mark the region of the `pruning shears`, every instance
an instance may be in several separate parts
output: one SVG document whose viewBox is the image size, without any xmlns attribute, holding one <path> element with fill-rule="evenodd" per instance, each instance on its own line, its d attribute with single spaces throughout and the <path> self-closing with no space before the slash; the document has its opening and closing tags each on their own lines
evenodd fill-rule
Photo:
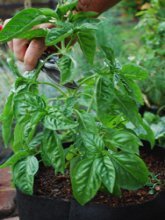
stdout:
<svg viewBox="0 0 165 220">
<path fill-rule="evenodd" d="M 45 52 L 40 59 L 40 62 L 43 62 L 44 64 L 42 68 L 42 71 L 46 73 L 52 80 L 59 84 L 60 82 L 60 71 L 58 67 L 57 63 L 59 59 L 59 57 L 55 55 L 53 55 L 48 59 L 47 59 L 50 54 L 47 52 Z M 79 86 L 74 82 L 70 82 L 72 83 L 68 83 L 63 86 L 71 89 L 75 89 Z M 47 60 L 45 63 L 46 58 Z"/>
</svg>

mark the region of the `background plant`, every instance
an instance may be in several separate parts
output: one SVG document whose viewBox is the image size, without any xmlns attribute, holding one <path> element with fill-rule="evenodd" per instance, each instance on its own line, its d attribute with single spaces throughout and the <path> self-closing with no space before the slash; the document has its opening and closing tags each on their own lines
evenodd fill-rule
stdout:
<svg viewBox="0 0 165 220">
<path fill-rule="evenodd" d="M 15 154 L 1 167 L 11 166 L 13 171 L 13 180 L 16 186 L 25 193 L 32 194 L 35 174 L 37 173 L 41 162 L 47 166 L 51 166 L 55 169 L 55 173 L 65 173 L 66 169 L 70 169 L 73 194 L 79 203 L 83 205 L 92 199 L 101 188 L 105 188 L 111 193 L 119 195 L 121 189 L 135 190 L 145 185 L 148 181 L 149 173 L 145 164 L 139 156 L 139 146 L 142 144 L 140 139 L 149 140 L 152 146 L 154 145 L 154 137 L 152 131 L 142 119 L 138 112 L 138 108 L 143 102 L 141 91 L 135 81 L 146 79 L 147 75 L 146 70 L 139 66 L 129 63 L 121 66 L 115 57 L 112 49 L 102 44 L 97 38 L 96 31 L 100 21 L 93 12 L 79 13 L 74 12 L 77 1 L 73 1 L 60 4 L 55 11 L 48 9 L 26 9 L 17 14 L 6 26 L 0 33 L 0 41 L 4 43 L 14 38 L 25 38 L 30 39 L 40 37 L 45 37 L 46 46 L 54 46 L 58 51 L 54 54 L 60 57 L 57 64 L 61 74 L 60 84 L 41 81 L 38 79 L 43 63 L 39 63 L 37 68 L 33 71 L 27 73 L 21 74 L 14 62 L 11 63 L 12 69 L 17 78 L 12 88 L 1 116 L 3 138 L 7 147 L 11 147 Z M 74 48 L 73 43 L 76 39 L 80 49 L 86 63 L 86 70 L 80 73 L 78 67 L 79 57 L 74 57 Z M 46 97 L 38 88 L 39 85 L 45 85 L 53 87 L 56 92 L 53 98 Z M 55 25 L 57 28 L 47 29 L 38 29 L 33 30 L 32 27 L 45 22 L 49 22 Z M 65 84 L 74 80 L 77 85 L 75 89 L 64 88 Z M 62 146 L 65 142 L 70 143 L 66 149 Z M 99 63 L 97 57 L 101 58 Z"/>
</svg>

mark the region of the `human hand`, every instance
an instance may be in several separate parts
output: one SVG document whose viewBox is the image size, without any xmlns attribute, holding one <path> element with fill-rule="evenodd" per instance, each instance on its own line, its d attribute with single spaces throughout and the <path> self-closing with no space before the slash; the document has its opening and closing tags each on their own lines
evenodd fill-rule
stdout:
<svg viewBox="0 0 165 220">
<path fill-rule="evenodd" d="M 25 70 L 29 71 L 33 70 L 36 66 L 40 57 L 41 57 L 43 53 L 47 48 L 44 41 L 44 38 L 37 38 L 39 39 L 34 39 L 30 41 L 25 39 L 15 39 L 9 42 L 8 45 L 9 47 L 13 52 L 18 60 L 24 63 L 25 67 Z M 52 24 L 46 23 L 47 24 L 42 24 L 35 27 L 35 29 L 40 28 L 52 28 Z M 9 19 L 8 19 L 4 22 L 4 26 L 11 20 Z"/>
</svg>

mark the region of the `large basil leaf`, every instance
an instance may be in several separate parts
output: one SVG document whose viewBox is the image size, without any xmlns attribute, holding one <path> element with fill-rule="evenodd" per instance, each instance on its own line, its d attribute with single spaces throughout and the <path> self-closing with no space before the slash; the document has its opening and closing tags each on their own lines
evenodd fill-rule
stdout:
<svg viewBox="0 0 165 220">
<path fill-rule="evenodd" d="M 95 196 L 101 185 L 101 181 L 97 173 L 97 168 L 100 162 L 98 159 L 91 158 L 89 159 L 85 159 L 81 161 L 78 162 L 74 167 L 71 172 L 71 178 L 72 184 L 73 194 L 77 201 L 82 205 L 83 205 L 89 201 Z"/>
<path fill-rule="evenodd" d="M 13 179 L 14 183 L 18 189 L 19 189 L 23 192 L 27 194 L 32 195 L 33 193 L 33 191 L 34 177 L 37 172 L 39 167 L 38 160 L 33 156 L 28 156 L 28 157 L 24 159 L 19 161 L 14 165 L 13 170 Z"/>
<path fill-rule="evenodd" d="M 2 122 L 2 134 L 4 142 L 6 146 L 8 145 L 11 139 L 12 126 L 14 113 L 13 110 L 13 105 L 14 93 L 11 93 L 8 98 L 5 105 L 4 109 L 0 118 L 0 119 Z"/>
<path fill-rule="evenodd" d="M 120 153 L 114 153 L 110 155 L 110 157 L 113 163 L 116 170 L 117 183 L 119 184 L 121 188 L 131 190 L 136 190 L 142 187 L 147 183 L 149 175 L 149 172 L 144 162 L 137 156 L 133 154 L 118 152 Z"/>
<path fill-rule="evenodd" d="M 60 172 L 64 173 L 65 163 L 64 151 L 59 138 L 55 132 L 48 130 L 46 130 L 44 134 L 44 136 L 41 151 L 42 158 L 46 165 L 50 165 L 54 167 L 56 173 Z"/>
<path fill-rule="evenodd" d="M 17 38 L 22 34 L 29 30 L 36 25 L 43 23 L 45 23 L 49 21 L 49 17 L 45 16 L 39 9 L 31 8 L 29 9 L 25 9 L 20 12 L 13 17 L 7 24 L 4 29 L 0 32 L 0 42 L 6 42 L 12 40 L 13 38 Z"/>
</svg>

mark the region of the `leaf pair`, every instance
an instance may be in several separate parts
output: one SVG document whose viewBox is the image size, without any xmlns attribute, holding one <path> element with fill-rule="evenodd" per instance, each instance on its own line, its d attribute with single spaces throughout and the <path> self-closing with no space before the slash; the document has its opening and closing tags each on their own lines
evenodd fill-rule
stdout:
<svg viewBox="0 0 165 220">
<path fill-rule="evenodd" d="M 120 189 L 121 188 L 131 190 L 135 190 L 143 186 L 148 180 L 148 170 L 143 161 L 139 157 L 132 154 L 126 153 L 112 153 L 114 154 L 104 155 L 92 158 L 86 158 L 78 162 L 75 167 L 71 171 L 71 176 L 73 192 L 74 196 L 78 201 L 82 205 L 90 201 L 96 194 L 100 188 L 102 183 L 110 193 L 114 193 L 116 183 Z"/>
</svg>

